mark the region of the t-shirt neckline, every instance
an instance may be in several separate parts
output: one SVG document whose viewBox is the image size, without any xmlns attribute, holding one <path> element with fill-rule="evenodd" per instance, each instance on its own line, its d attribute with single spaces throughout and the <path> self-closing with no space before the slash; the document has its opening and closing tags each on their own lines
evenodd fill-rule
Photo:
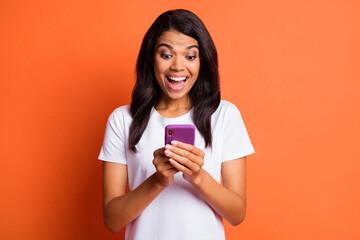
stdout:
<svg viewBox="0 0 360 240">
<path fill-rule="evenodd" d="M 177 117 L 170 118 L 164 117 L 154 108 L 156 107 L 152 107 L 152 114 L 162 122 L 166 123 L 179 122 L 186 119 L 191 118 L 191 113 L 192 115 L 193 108 L 192 108 L 186 113 Z"/>
</svg>

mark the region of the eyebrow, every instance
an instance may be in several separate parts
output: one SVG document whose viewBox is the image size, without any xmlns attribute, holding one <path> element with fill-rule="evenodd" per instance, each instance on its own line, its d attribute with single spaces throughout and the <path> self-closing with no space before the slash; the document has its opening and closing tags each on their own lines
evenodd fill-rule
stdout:
<svg viewBox="0 0 360 240">
<path fill-rule="evenodd" d="M 164 46 L 170 49 L 174 49 L 174 47 L 170 45 L 165 43 L 160 43 L 162 44 L 159 44 L 158 48 L 162 46 Z M 200 48 L 196 45 L 189 45 L 191 46 L 188 46 L 184 49 L 190 49 L 195 47 L 195 48 L 199 49 Z"/>
</svg>

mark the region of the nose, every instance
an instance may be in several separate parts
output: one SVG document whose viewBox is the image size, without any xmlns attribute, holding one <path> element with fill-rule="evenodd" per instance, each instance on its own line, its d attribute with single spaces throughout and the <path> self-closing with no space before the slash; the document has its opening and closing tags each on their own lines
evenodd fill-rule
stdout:
<svg viewBox="0 0 360 240">
<path fill-rule="evenodd" d="M 176 71 L 181 71 L 185 69 L 185 67 L 184 58 L 180 56 L 177 56 L 173 58 L 173 61 L 171 66 L 170 69 Z"/>
</svg>

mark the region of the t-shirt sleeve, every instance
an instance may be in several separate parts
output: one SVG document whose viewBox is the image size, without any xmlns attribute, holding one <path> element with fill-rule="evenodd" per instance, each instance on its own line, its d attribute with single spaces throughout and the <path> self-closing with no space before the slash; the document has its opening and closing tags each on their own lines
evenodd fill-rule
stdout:
<svg viewBox="0 0 360 240">
<path fill-rule="evenodd" d="M 124 118 L 122 112 L 116 110 L 108 117 L 103 143 L 98 159 L 100 160 L 119 163 L 126 164 L 126 142 L 124 125 Z"/>
<path fill-rule="evenodd" d="M 239 111 L 235 105 L 231 104 L 228 108 L 225 114 L 224 123 L 224 129 L 223 153 L 222 162 L 223 162 L 247 156 L 255 152 L 249 137 L 241 115 Z"/>
</svg>

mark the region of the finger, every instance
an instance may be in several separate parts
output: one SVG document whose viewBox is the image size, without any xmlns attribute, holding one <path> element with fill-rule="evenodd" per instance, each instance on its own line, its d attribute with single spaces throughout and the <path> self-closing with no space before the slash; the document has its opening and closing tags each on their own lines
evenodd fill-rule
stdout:
<svg viewBox="0 0 360 240">
<path fill-rule="evenodd" d="M 156 169 L 156 171 L 166 171 L 174 167 L 169 163 L 169 157 L 166 157 L 165 155 L 163 156 L 156 156 L 153 160 L 152 162 Z"/>
<path fill-rule="evenodd" d="M 193 145 L 173 140 L 175 141 L 171 141 L 171 146 L 174 146 L 181 149 L 185 150 L 194 154 L 195 155 L 204 157 L 204 152 L 200 149 L 196 147 Z"/>
<path fill-rule="evenodd" d="M 171 164 L 169 164 L 169 157 L 168 157 L 164 155 L 160 156 L 158 156 L 154 157 L 153 162 L 153 164 L 157 169 L 161 167 L 164 169 L 169 169 L 167 168 L 171 167 Z"/>
<path fill-rule="evenodd" d="M 183 160 L 176 158 L 179 156 L 187 159 L 197 164 L 198 165 L 203 166 L 204 162 L 203 157 L 202 155 L 196 155 L 193 153 L 178 147 L 170 145 L 166 145 L 165 149 L 166 149 L 164 153 L 165 153 L 165 155 L 169 157 L 173 157 L 175 160 L 179 161 Z M 171 155 L 174 154 L 176 155 Z"/>
<path fill-rule="evenodd" d="M 159 165 L 155 165 L 156 170 L 160 175 L 165 176 L 167 177 L 172 176 L 178 172 L 178 170 L 168 161 L 167 163 L 163 163 Z"/>
<path fill-rule="evenodd" d="M 162 148 L 156 149 L 153 153 L 154 157 L 157 156 L 165 155 L 164 154 L 165 149 L 163 146 Z"/>
<path fill-rule="evenodd" d="M 192 160 L 192 159 L 196 158 L 196 155 L 188 151 L 181 148 L 176 147 L 171 145 L 166 145 L 164 153 L 166 156 L 171 157 L 167 154 L 170 152 L 175 154 Z"/>
<path fill-rule="evenodd" d="M 178 171 L 170 162 L 171 161 L 166 161 L 168 162 L 164 163 L 163 169 L 167 171 L 170 171 L 175 170 L 175 172 L 179 172 Z"/>
<path fill-rule="evenodd" d="M 188 169 L 192 171 L 198 171 L 201 166 L 195 162 L 188 158 L 178 155 L 177 154 L 172 152 L 168 150 L 166 150 L 165 153 L 169 158 L 169 162 L 171 163 L 170 159 L 176 161 L 177 163 L 182 165 Z"/>
<path fill-rule="evenodd" d="M 169 161 L 173 167 L 175 167 L 177 170 L 189 175 L 193 174 L 192 173 L 192 171 L 185 166 L 174 160 L 175 159 L 170 158 Z"/>
<path fill-rule="evenodd" d="M 167 164 L 163 164 L 163 165 L 157 167 L 157 171 L 160 172 L 164 173 L 167 172 L 175 173 L 179 171 L 169 162 Z"/>
<path fill-rule="evenodd" d="M 174 175 L 180 171 L 175 167 L 173 165 L 168 171 L 169 175 L 172 175 L 170 176 Z"/>
</svg>

